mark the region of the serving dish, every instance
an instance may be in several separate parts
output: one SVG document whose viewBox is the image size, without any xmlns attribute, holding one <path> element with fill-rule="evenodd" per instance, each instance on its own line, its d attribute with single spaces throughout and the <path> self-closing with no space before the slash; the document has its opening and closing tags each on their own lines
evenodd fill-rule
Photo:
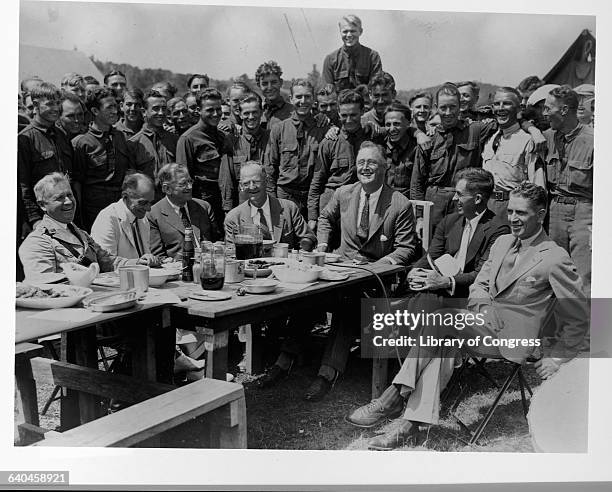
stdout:
<svg viewBox="0 0 612 492">
<path fill-rule="evenodd" d="M 90 296 L 86 299 L 83 302 L 84 307 L 95 312 L 111 312 L 130 308 L 136 305 L 137 301 L 137 294 L 135 290 L 128 290 L 130 291 L 108 293 L 98 294 Z"/>
<path fill-rule="evenodd" d="M 16 306 L 29 309 L 51 309 L 72 307 L 78 303 L 93 292 L 90 288 L 69 285 L 55 284 L 39 284 L 35 286 L 23 283 L 17 283 L 17 289 L 16 296 L 22 294 L 24 295 L 16 298 Z"/>
<path fill-rule="evenodd" d="M 323 268 L 314 265 L 294 264 L 286 264 L 284 265 L 274 266 L 270 267 L 276 278 L 281 282 L 298 283 L 309 283 L 317 280 Z"/>
<path fill-rule="evenodd" d="M 256 294 L 265 294 L 274 292 L 278 286 L 279 282 L 271 279 L 252 279 L 241 282 L 241 285 L 247 293 Z"/>
</svg>

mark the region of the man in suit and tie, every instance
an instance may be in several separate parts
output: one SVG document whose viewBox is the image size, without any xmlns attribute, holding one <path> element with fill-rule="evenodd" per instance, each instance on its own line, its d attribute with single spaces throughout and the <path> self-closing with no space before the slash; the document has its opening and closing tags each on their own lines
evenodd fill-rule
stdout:
<svg viewBox="0 0 612 492">
<path fill-rule="evenodd" d="M 98 215 L 92 227 L 91 236 L 99 245 L 113 255 L 131 258 L 140 259 L 141 263 L 151 266 L 159 266 L 159 259 L 151 253 L 150 242 L 150 229 L 149 222 L 146 218 L 146 213 L 151 210 L 151 206 L 154 201 L 155 188 L 153 183 L 147 175 L 139 173 L 133 173 L 125 177 L 122 186 L 122 198 L 103 209 Z"/>
<path fill-rule="evenodd" d="M 262 166 L 256 160 L 244 163 L 240 170 L 240 191 L 249 198 L 228 213 L 224 224 L 227 241 L 232 242 L 234 233 L 238 233 L 240 224 L 255 224 L 260 226 L 264 239 L 273 239 L 277 242 L 288 243 L 290 249 L 295 249 L 299 246 L 302 250 L 311 251 L 316 243 L 316 238 L 301 215 L 298 206 L 290 200 L 277 198 L 267 192 L 267 178 Z"/>
<path fill-rule="evenodd" d="M 186 226 L 193 229 L 196 246 L 203 240 L 214 241 L 222 237 L 217 228 L 214 214 L 211 205 L 200 199 L 192 197 L 193 183 L 186 166 L 174 163 L 164 165 L 160 169 L 157 176 L 158 185 L 166 196 L 153 205 L 149 214 L 151 250 L 153 254 L 163 257 L 176 258 L 182 249 Z"/>
<path fill-rule="evenodd" d="M 238 232 L 240 224 L 255 224 L 260 227 L 264 239 L 271 239 L 288 244 L 291 249 L 299 248 L 310 252 L 316 244 L 316 237 L 308 226 L 297 205 L 291 200 L 279 198 L 267 193 L 267 179 L 263 168 L 257 161 L 247 161 L 240 169 L 240 191 L 247 199 L 228 213 L 225 219 L 226 240 L 233 243 L 233 234 Z M 281 325 L 282 332 L 289 335 L 282 344 L 279 357 L 263 377 L 258 380 L 259 388 L 271 387 L 287 376 L 296 357 L 300 354 L 304 339 L 308 334 L 313 325 L 313 316 L 302 314 L 284 319 L 272 320 L 275 325 Z"/>
<path fill-rule="evenodd" d="M 423 326 L 422 335 L 438 339 L 449 337 L 461 340 L 473 340 L 468 352 L 479 357 L 502 358 L 521 363 L 534 351 L 534 346 L 543 346 L 543 356 L 535 365 L 537 373 L 545 379 L 555 374 L 560 366 L 588 348 L 589 308 L 576 267 L 566 252 L 548 237 L 541 227 L 546 214 L 547 196 L 543 187 L 524 181 L 511 192 L 508 207 L 508 218 L 512 234 L 500 236 L 493 245 L 488 258 L 470 289 L 468 310 L 445 309 L 457 319 L 470 313 L 477 322 L 443 326 L 438 323 Z M 352 424 L 370 426 L 394 414 L 403 413 L 389 432 L 375 437 L 369 444 L 370 449 L 390 450 L 400 446 L 418 430 L 419 424 L 436 425 L 439 419 L 440 393 L 448 382 L 453 371 L 454 359 L 458 349 L 454 347 L 436 347 L 422 344 L 412 347 L 399 372 L 380 398 L 356 410 L 347 418 Z M 543 332 L 555 334 L 541 341 Z"/>
<path fill-rule="evenodd" d="M 387 163 L 384 150 L 380 145 L 367 141 L 362 143 L 356 158 L 356 171 L 359 182 L 340 187 L 320 214 L 317 233 L 320 250 L 325 251 L 333 236 L 340 236 L 340 245 L 336 252 L 346 259 L 362 261 L 407 265 L 414 255 L 416 247 L 415 220 L 410 202 L 403 194 L 394 190 L 386 184 Z M 318 401 L 328 393 L 340 373 L 344 371 L 352 341 L 355 337 L 354 331 L 359 329 L 359 307 L 352 302 L 332 318 L 332 328 L 318 376 L 305 394 L 306 401 Z"/>
</svg>

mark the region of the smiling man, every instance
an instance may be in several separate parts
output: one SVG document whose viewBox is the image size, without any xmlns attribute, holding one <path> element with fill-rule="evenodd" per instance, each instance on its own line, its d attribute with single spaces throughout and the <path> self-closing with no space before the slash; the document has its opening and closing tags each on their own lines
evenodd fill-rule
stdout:
<svg viewBox="0 0 612 492">
<path fill-rule="evenodd" d="M 393 264 L 408 265 L 413 257 L 416 249 L 415 221 L 411 205 L 408 199 L 385 184 L 387 165 L 384 148 L 369 141 L 361 143 L 356 159 L 357 183 L 342 186 L 336 190 L 326 207 L 320 212 L 317 234 L 319 250 L 326 251 L 333 236 L 340 237 L 340 245 L 336 252 L 346 259 Z M 355 299 L 347 298 L 332 319 L 332 327 L 318 375 L 305 394 L 306 401 L 320 401 L 330 390 L 340 374 L 345 370 L 351 344 L 359 331 L 360 323 L 359 317 L 360 311 Z"/>
<path fill-rule="evenodd" d="M 552 127 L 544 132 L 548 145 L 548 153 L 546 157 L 548 183 L 551 195 L 549 230 L 551 238 L 567 251 L 575 263 L 582 278 L 586 294 L 590 296 L 591 268 L 593 189 L 594 134 L 593 128 L 579 121 L 577 112 L 579 104 L 579 97 L 568 85 L 551 90 L 545 101 L 544 114 Z"/>
<path fill-rule="evenodd" d="M 43 273 L 62 273 L 61 264 L 69 262 L 87 266 L 94 262 L 98 263 L 101 272 L 113 271 L 120 266 L 137 264 L 138 259 L 128 259 L 114 255 L 105 250 L 84 231 L 75 226 L 73 222 L 76 209 L 76 201 L 68 180 L 62 173 L 55 172 L 45 176 L 35 184 L 34 191 L 38 204 L 45 214 L 38 228 L 25 239 L 19 250 L 19 255 L 24 267 L 26 277 L 31 277 Z"/>
<path fill-rule="evenodd" d="M 385 112 L 384 118 L 386 133 L 385 146 L 387 161 L 389 168 L 387 174 L 387 184 L 404 195 L 409 199 L 410 183 L 416 154 L 417 142 L 410 131 L 411 113 L 410 109 L 406 106 L 399 102 L 395 102 L 388 106 Z"/>
<path fill-rule="evenodd" d="M 269 130 L 278 123 L 287 119 L 290 117 L 294 108 L 290 103 L 286 102 L 281 94 L 281 89 L 283 85 L 282 74 L 282 68 L 274 61 L 271 60 L 260 65 L 255 74 L 255 80 L 264 97 L 262 124 Z"/>
<path fill-rule="evenodd" d="M 191 94 L 196 94 L 201 91 L 209 87 L 210 80 L 207 74 L 194 74 L 189 77 L 187 82 L 187 86 Z"/>
<path fill-rule="evenodd" d="M 33 87 L 30 94 L 34 108 L 34 116 L 31 123 L 18 134 L 17 166 L 18 180 L 24 205 L 25 219 L 31 227 L 35 227 L 42 218 L 42 214 L 34 194 L 34 185 L 46 174 L 56 171 L 73 174 L 74 164 L 72 147 L 69 139 L 66 134 L 55 126 L 60 116 L 62 108 L 60 91 L 54 85 L 43 82 Z"/>
<path fill-rule="evenodd" d="M 114 90 L 117 97 L 119 101 L 123 100 L 124 93 L 127 88 L 127 79 L 124 73 L 118 70 L 112 70 L 104 75 L 104 85 Z"/>
<path fill-rule="evenodd" d="M 150 243 L 150 227 L 146 215 L 150 210 L 154 201 L 155 191 L 154 183 L 146 174 L 134 173 L 126 176 L 123 182 L 121 199 L 102 210 L 98 215 L 92 227 L 91 236 L 101 247 L 112 255 L 139 260 L 140 264 L 151 266 L 159 266 L 160 262 L 156 256 L 151 254 Z"/>
<path fill-rule="evenodd" d="M 433 107 L 433 96 L 428 92 L 419 92 L 409 99 L 409 105 L 412 115 L 412 124 L 424 133 L 428 133 L 427 123 L 432 113 Z"/>
<path fill-rule="evenodd" d="M 99 87 L 88 95 L 87 108 L 94 118 L 87 132 L 74 138 L 72 142 L 75 152 L 75 163 L 74 180 L 80 184 L 82 197 L 82 218 L 85 229 L 89 230 L 99 212 L 104 208 L 119 199 L 121 194 L 121 186 L 127 170 L 133 168 L 124 134 L 113 127 L 118 117 L 118 110 L 115 91 L 107 87 Z"/>
<path fill-rule="evenodd" d="M 135 135 L 142 128 L 143 122 L 143 115 L 142 111 L 143 103 L 143 92 L 139 89 L 132 89 L 123 91 L 123 97 L 121 101 L 119 109 L 123 116 L 114 126 L 118 130 L 124 133 L 126 139 L 128 139 Z"/>
<path fill-rule="evenodd" d="M 372 103 L 372 108 L 362 116 L 362 126 L 371 126 L 377 135 L 384 136 L 386 132 L 384 117 L 386 108 L 392 103 L 396 96 L 395 81 L 393 77 L 388 72 L 379 72 L 370 81 L 368 87 L 370 96 Z"/>
<path fill-rule="evenodd" d="M 128 147 L 135 169 L 145 174 L 154 182 L 160 168 L 164 165 L 175 161 L 178 136 L 167 131 L 163 128 L 168 110 L 166 100 L 162 94 L 157 91 L 151 90 L 144 97 L 144 123 L 142 128 L 138 133 L 128 140 Z M 155 201 L 161 199 L 163 195 L 159 187 L 155 193 Z"/>
<path fill-rule="evenodd" d="M 360 44 L 359 39 L 363 32 L 361 20 L 356 15 L 347 15 L 341 19 L 338 25 L 343 46 L 326 56 L 323 65 L 322 77 L 325 83 L 334 84 L 338 93 L 346 89 L 353 89 L 362 84 L 368 85 L 373 75 L 383 70 L 379 54 L 375 51 Z"/>
<path fill-rule="evenodd" d="M 222 228 L 224 215 L 231 207 L 223 206 L 222 199 L 222 191 L 223 185 L 220 181 L 220 172 L 222 157 L 226 156 L 231 162 L 232 148 L 231 139 L 217 128 L 221 117 L 222 94 L 216 89 L 209 88 L 196 93 L 196 100 L 200 109 L 200 117 L 197 123 L 184 133 L 178 140 L 176 158 L 176 162 L 187 167 L 194 180 L 193 192 L 194 196 L 208 202 L 213 208 L 218 227 Z"/>
<path fill-rule="evenodd" d="M 520 111 L 521 97 L 516 89 L 509 87 L 499 87 L 495 93 L 493 103 L 493 110 L 499 129 L 486 143 L 482 154 L 483 168 L 491 172 L 495 180 L 495 189 L 491 196 L 488 207 L 501 218 L 505 218 L 510 192 L 522 182 L 527 180 L 545 188 L 546 184 L 544 162 L 535 151 L 535 147 L 530 134 L 521 129 L 518 120 L 518 116 Z"/>
<path fill-rule="evenodd" d="M 544 340 L 542 358 L 535 363 L 536 373 L 545 380 L 557 372 L 560 366 L 588 348 L 588 304 L 583 294 L 580 278 L 572 261 L 564 250 L 546 236 L 542 228 L 546 212 L 547 196 L 544 189 L 532 183 L 525 182 L 512 191 L 508 207 L 508 219 L 512 233 L 500 236 L 493 244 L 488 257 L 470 288 L 467 310 L 447 308 L 437 313 L 481 315 L 485 323 L 474 323 L 461 327 L 427 324 L 422 328 L 421 336 L 439 338 L 448 337 L 474 341 L 466 352 L 476 357 L 504 358 L 521 364 L 535 349 L 521 344 L 515 348 L 483 343 L 484 336 L 496 341 L 507 339 L 538 340 L 546 333 L 552 336 Z M 389 417 L 401 414 L 386 433 L 380 434 L 368 442 L 369 449 L 390 450 L 408 443 L 421 427 L 439 424 L 440 394 L 447 384 L 454 369 L 455 356 L 459 353 L 457 348 L 420 346 L 416 345 L 411 348 L 400 370 L 381 397 L 354 411 L 347 419 L 352 424 L 361 427 L 372 427 Z"/>
<path fill-rule="evenodd" d="M 294 108 L 290 118 L 283 121 L 272 127 L 269 140 L 268 150 L 266 154 L 265 168 L 267 176 L 267 189 L 269 193 L 280 198 L 292 200 L 299 208 L 303 216 L 307 217 L 309 187 L 313 176 L 319 145 L 324 137 L 328 127 L 318 127 L 311 111 L 314 100 L 314 90 L 312 85 L 308 80 L 298 79 L 293 82 L 291 89 L 291 101 Z"/>
</svg>

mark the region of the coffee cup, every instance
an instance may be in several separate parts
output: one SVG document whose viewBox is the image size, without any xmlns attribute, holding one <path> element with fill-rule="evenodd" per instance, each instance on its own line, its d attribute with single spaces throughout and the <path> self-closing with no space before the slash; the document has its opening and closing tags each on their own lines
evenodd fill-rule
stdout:
<svg viewBox="0 0 612 492">
<path fill-rule="evenodd" d="M 244 263 L 239 260 L 227 259 L 225 263 L 225 283 L 236 283 L 241 282 L 245 279 L 244 267 Z"/>
<path fill-rule="evenodd" d="M 273 256 L 275 257 L 284 258 L 288 258 L 288 255 L 289 247 L 288 243 L 278 243 L 273 245 Z"/>
<path fill-rule="evenodd" d="M 134 289 L 139 297 L 143 295 L 148 291 L 149 285 L 149 267 L 141 265 L 137 265 L 133 266 L 129 266 L 119 267 L 118 269 L 120 281 L 120 289 L 123 291 Z"/>
</svg>

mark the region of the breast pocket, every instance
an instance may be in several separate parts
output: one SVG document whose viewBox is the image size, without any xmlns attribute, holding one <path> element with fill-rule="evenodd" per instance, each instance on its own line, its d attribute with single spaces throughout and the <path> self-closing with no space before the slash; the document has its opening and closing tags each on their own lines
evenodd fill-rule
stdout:
<svg viewBox="0 0 612 492">
<path fill-rule="evenodd" d="M 577 160 L 568 160 L 568 166 L 570 174 L 570 185 L 572 189 L 592 189 L 592 173 L 593 167 L 591 161 Z"/>
<path fill-rule="evenodd" d="M 330 167 L 330 168 L 334 174 L 340 174 L 344 172 L 349 169 L 350 162 L 348 158 L 334 158 Z"/>
<path fill-rule="evenodd" d="M 285 144 L 281 147 L 280 164 L 280 168 L 283 170 L 291 170 L 297 168 L 298 152 L 298 146 L 297 142 Z"/>
</svg>

